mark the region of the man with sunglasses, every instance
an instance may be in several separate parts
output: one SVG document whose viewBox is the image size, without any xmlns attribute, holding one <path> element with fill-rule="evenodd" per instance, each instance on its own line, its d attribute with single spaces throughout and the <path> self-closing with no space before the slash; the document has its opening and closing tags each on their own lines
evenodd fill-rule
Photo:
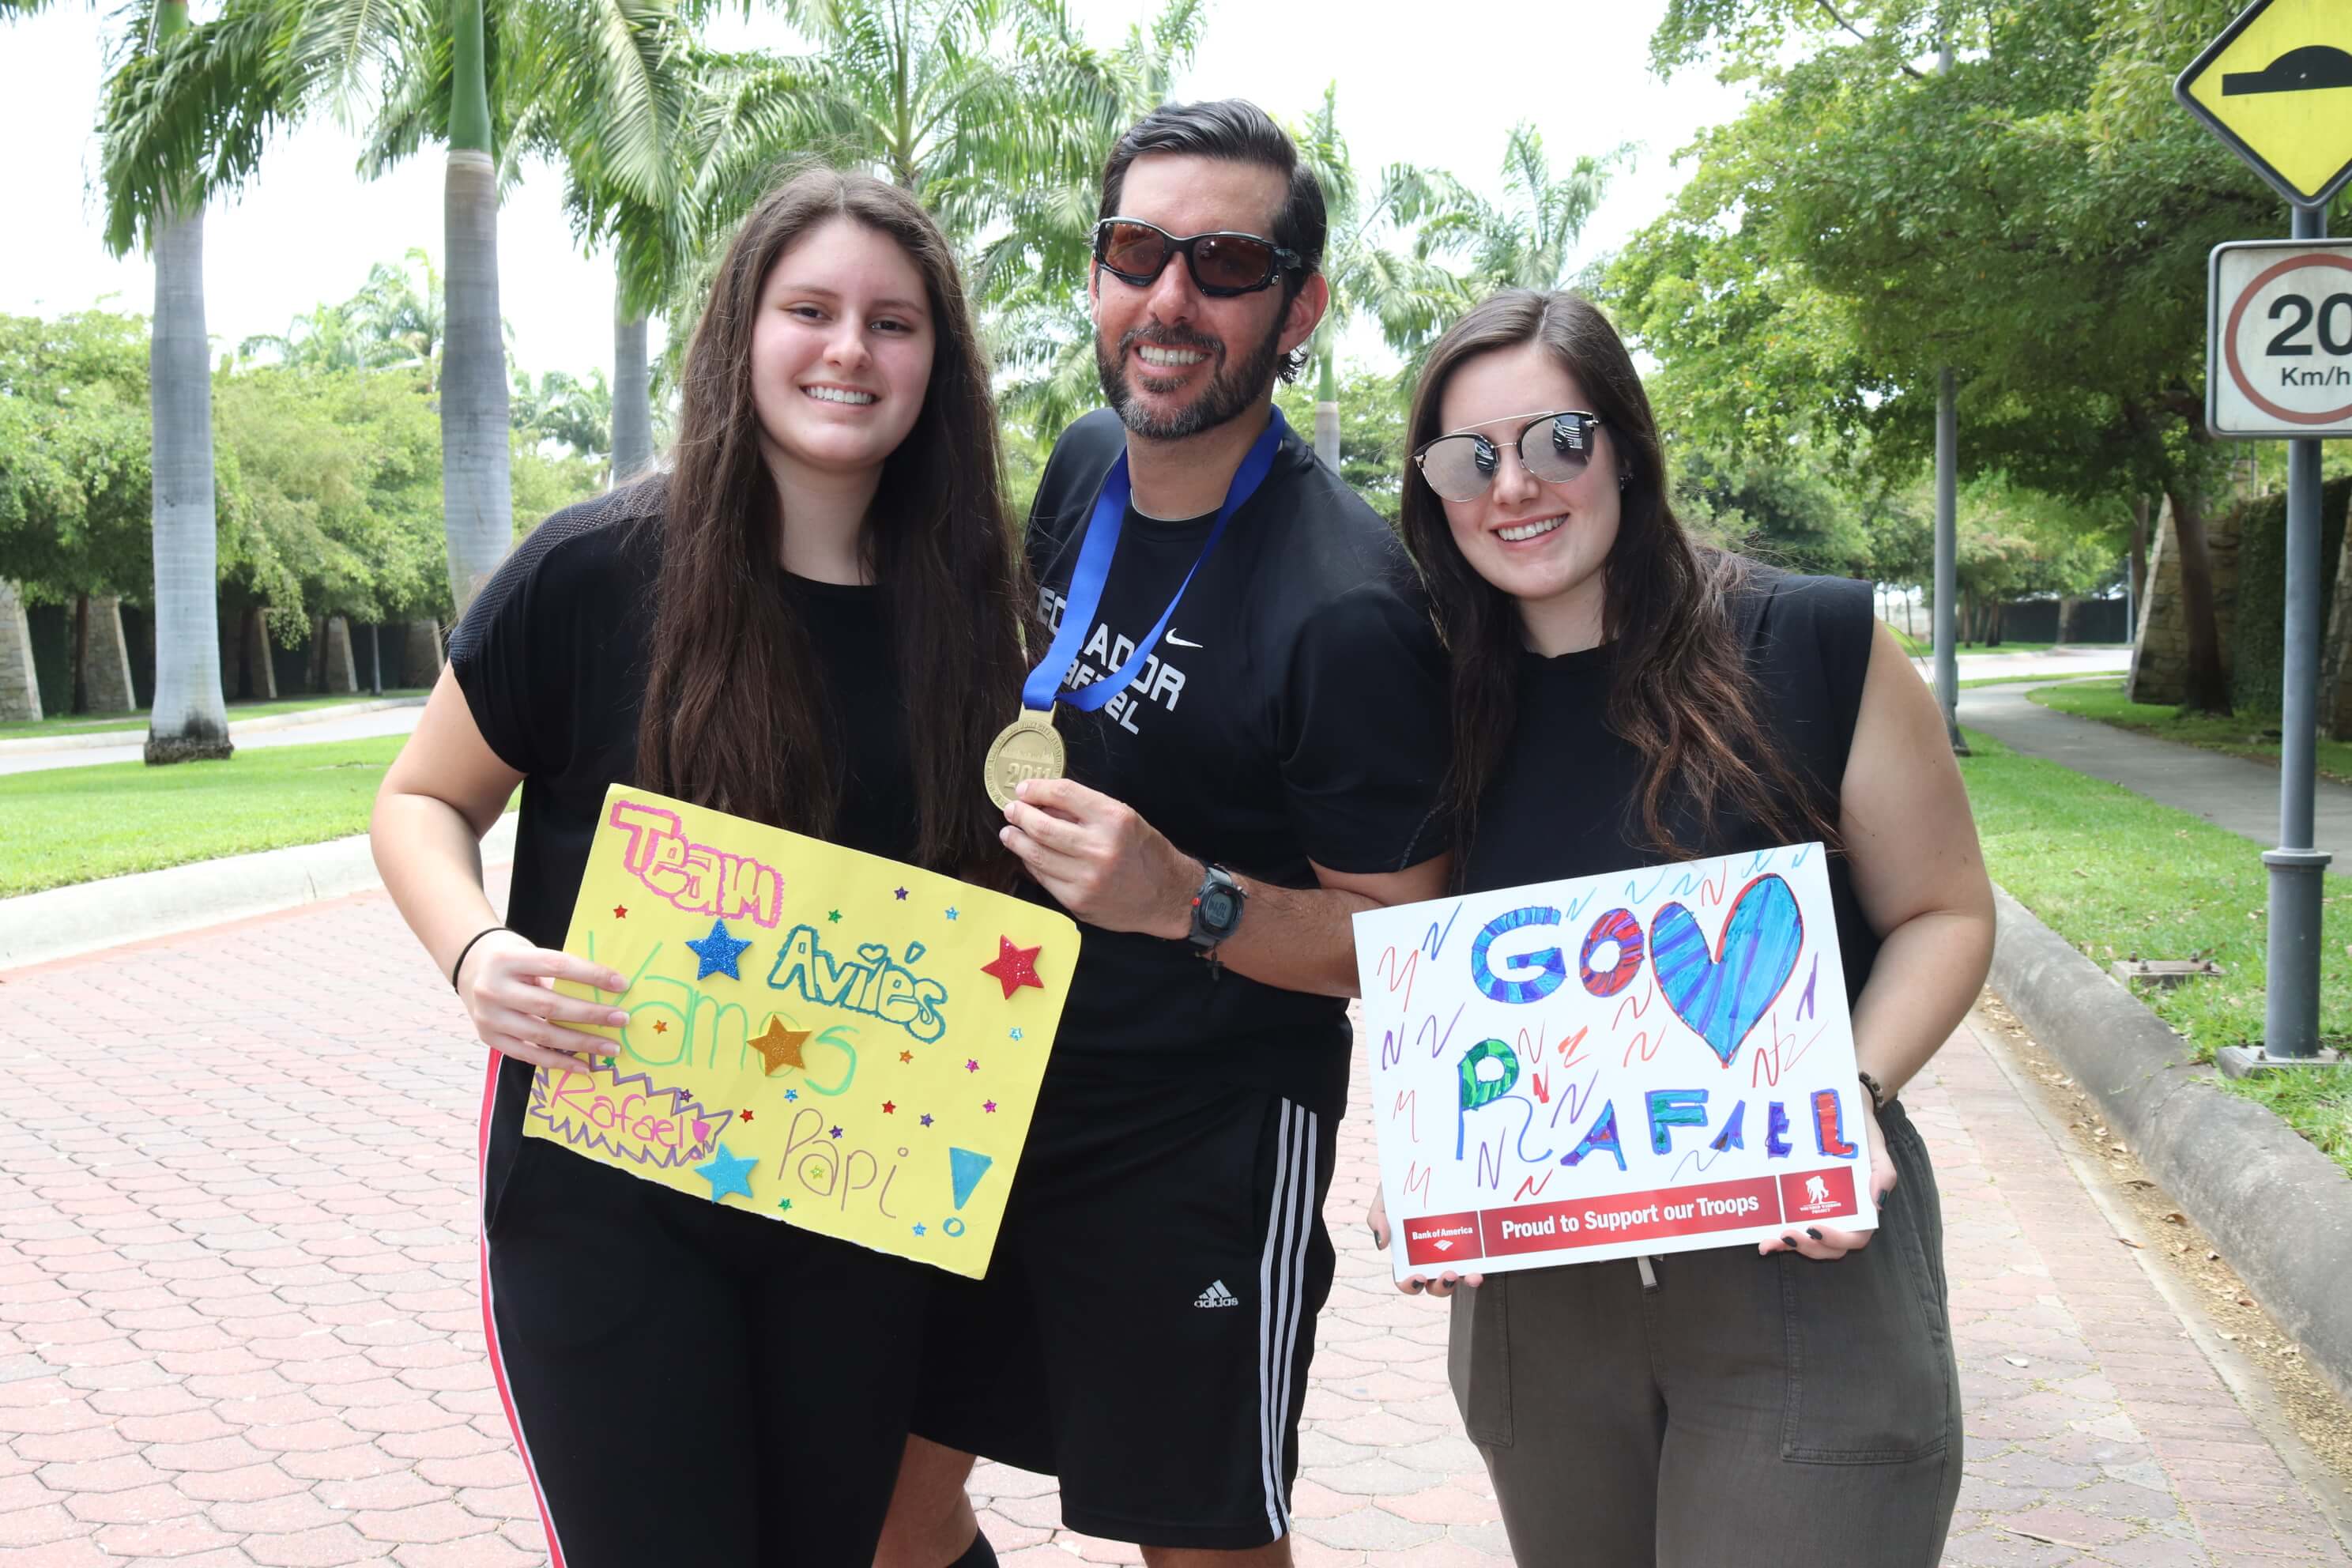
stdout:
<svg viewBox="0 0 2352 1568">
<path fill-rule="evenodd" d="M 1018 729 L 1053 714 L 1067 774 L 1019 784 L 1003 835 L 1042 891 L 1087 924 L 1071 994 L 987 1280 L 945 1289 L 925 1346 L 924 1400 L 879 1563 L 896 1568 L 992 1562 L 961 1489 L 973 1452 L 1060 1476 L 1063 1521 L 1084 1533 L 1141 1543 L 1150 1563 L 1286 1564 L 1290 1489 L 1315 1325 L 1335 1264 L 1320 1215 L 1347 1093 L 1355 910 L 1441 894 L 1448 867 L 1433 815 L 1448 750 L 1441 656 L 1412 567 L 1391 531 L 1273 412 L 1276 378 L 1296 376 L 1328 301 L 1323 194 L 1287 136 L 1254 105 L 1230 101 L 1160 108 L 1121 138 L 1105 170 L 1090 294 L 1106 409 L 1081 418 L 1055 445 L 1029 520 L 1028 550 L 1055 643 L 1033 679 Z"/>
</svg>

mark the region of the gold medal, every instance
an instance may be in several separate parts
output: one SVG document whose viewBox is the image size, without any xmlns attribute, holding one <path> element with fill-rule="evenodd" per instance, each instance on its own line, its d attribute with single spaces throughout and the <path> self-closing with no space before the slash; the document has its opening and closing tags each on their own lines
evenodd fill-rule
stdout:
<svg viewBox="0 0 2352 1568">
<path fill-rule="evenodd" d="M 991 744 L 984 760 L 984 784 L 989 798 L 1001 810 L 1010 804 L 1020 783 L 1028 779 L 1062 777 L 1066 770 L 1066 751 L 1049 713 L 1024 708 L 1014 721 L 1004 728 Z"/>
</svg>

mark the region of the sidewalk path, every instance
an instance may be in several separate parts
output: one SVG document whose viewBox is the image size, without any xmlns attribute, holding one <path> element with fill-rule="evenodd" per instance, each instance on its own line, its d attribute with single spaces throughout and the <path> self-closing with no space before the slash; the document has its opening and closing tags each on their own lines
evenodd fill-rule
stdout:
<svg viewBox="0 0 2352 1568">
<path fill-rule="evenodd" d="M 400 706 L 378 709 L 353 716 L 287 725 L 267 724 L 257 728 L 232 722 L 231 739 L 239 750 L 336 742 L 412 733 L 422 715 L 423 704 L 413 702 Z M 138 761 L 143 756 L 143 738 L 122 745 L 71 747 L 0 754 L 0 774 L 14 773 Z"/>
<path fill-rule="evenodd" d="M 2128 647 L 2088 647 L 2070 645 L 2028 652 L 1959 654 L 1957 660 L 1958 679 L 1964 681 L 2010 676 L 2023 679 L 2062 679 L 2107 673 L 2121 674 L 2129 670 L 2132 653 Z M 1935 678 L 1935 662 L 1932 657 L 1914 658 L 1914 666 L 1931 684 Z"/>
<path fill-rule="evenodd" d="M 2266 763 L 2210 752 L 2060 712 L 2028 700 L 2029 684 L 1962 690 L 1958 695 L 1959 721 L 2025 754 L 2042 757 L 2197 816 L 2268 848 L 2278 845 L 2280 771 Z M 2352 869 L 2352 788 L 2322 778 L 2315 785 L 2315 846 L 2332 854 L 2336 869 Z"/>
<path fill-rule="evenodd" d="M 473 1153 L 481 1058 L 455 1027 L 452 1000 L 379 893 L 0 976 L 0 1563 L 38 1568 L 165 1560 L 203 1568 L 389 1562 L 414 1568 L 541 1563 L 542 1540 L 484 1359 L 477 1297 Z M 1955 1321 L 1968 1405 L 1969 1474 L 1947 1563 L 1969 1568 L 2352 1567 L 2312 1502 L 2232 1398 L 1979 1037 L 1963 1029 L 1908 1098 L 1941 1166 Z M 1445 1392 L 1443 1309 L 1391 1291 L 1360 1225 L 1373 1173 L 1361 1105 L 1345 1131 L 1329 1214 L 1342 1253 L 1310 1390 L 1297 1507 L 1299 1563 L 1458 1568 L 1508 1561 L 1489 1489 Z M 1136 1561 L 1129 1550 L 1062 1531 L 1050 1480 L 990 1465 L 976 1477 L 992 1538 L 1016 1565 Z"/>
</svg>

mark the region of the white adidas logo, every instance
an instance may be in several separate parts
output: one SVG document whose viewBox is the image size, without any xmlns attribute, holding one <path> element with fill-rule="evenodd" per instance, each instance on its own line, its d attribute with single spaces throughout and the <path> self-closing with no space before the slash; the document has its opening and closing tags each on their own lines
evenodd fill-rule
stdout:
<svg viewBox="0 0 2352 1568">
<path fill-rule="evenodd" d="M 1195 1299 L 1195 1308 L 1209 1309 L 1235 1307 L 1241 1304 L 1240 1300 L 1228 1289 L 1220 1279 Z"/>
</svg>

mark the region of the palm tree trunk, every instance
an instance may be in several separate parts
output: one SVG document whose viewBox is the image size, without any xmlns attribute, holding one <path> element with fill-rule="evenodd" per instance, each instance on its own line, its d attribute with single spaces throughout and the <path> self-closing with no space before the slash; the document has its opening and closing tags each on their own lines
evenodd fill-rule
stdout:
<svg viewBox="0 0 2352 1568">
<path fill-rule="evenodd" d="M 150 764 L 226 758 L 233 752 L 221 685 L 217 608 L 217 548 L 208 342 L 205 326 L 203 272 L 203 215 L 201 207 L 184 216 L 166 213 L 154 232 L 155 305 L 150 369 L 152 450 L 152 516 L 156 681 L 144 755 Z M 166 4 L 158 31 L 165 40 L 186 26 L 185 4 Z"/>
<path fill-rule="evenodd" d="M 445 184 L 446 272 L 446 341 L 440 396 L 447 564 L 454 602 L 460 616 L 510 548 L 513 534 L 508 389 L 499 297 L 496 171 L 489 149 L 488 117 L 483 60 L 482 0 L 457 0 L 452 126 Z"/>
<path fill-rule="evenodd" d="M 1339 471 L 1341 445 L 1339 408 L 1338 404 L 1334 363 L 1336 351 L 1328 349 L 1322 355 L 1315 415 L 1314 446 L 1318 457 L 1336 473 Z"/>
<path fill-rule="evenodd" d="M 647 318 L 641 312 L 633 313 L 625 302 L 625 285 L 616 289 L 614 325 L 614 363 L 611 437 L 612 480 L 616 486 L 649 468 L 653 459 L 647 344 Z"/>
</svg>

